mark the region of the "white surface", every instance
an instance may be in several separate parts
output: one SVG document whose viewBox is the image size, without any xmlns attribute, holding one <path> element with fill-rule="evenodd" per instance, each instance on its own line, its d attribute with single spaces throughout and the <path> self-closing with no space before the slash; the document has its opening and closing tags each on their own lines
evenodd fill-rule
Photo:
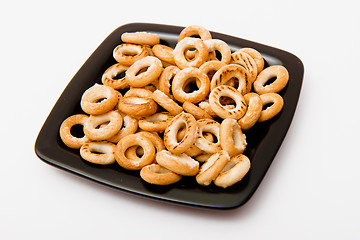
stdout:
<svg viewBox="0 0 360 240">
<path fill-rule="evenodd" d="M 2 1 L 0 5 L 1 39 L 0 49 L 1 83 L 1 121 L 0 136 L 2 149 L 0 171 L 0 239 L 127 239 L 131 236 L 141 239 L 185 239 L 189 238 L 224 239 L 231 237 L 246 239 L 360 239 L 360 234 L 357 229 L 360 215 L 359 177 L 360 159 L 359 155 L 358 94 L 360 83 L 358 72 L 360 51 L 360 18 L 356 1 L 224 1 L 203 3 L 183 0 L 175 2 L 165 1 L 140 2 L 136 1 L 60 1 L 56 4 L 49 1 Z M 130 22 L 148 22 L 186 26 L 194 24 L 202 25 L 211 30 L 247 39 L 286 50 L 298 56 L 304 62 L 305 70 L 303 86 L 297 110 L 286 138 L 263 181 L 250 201 L 240 208 L 230 211 L 217 211 L 190 208 L 142 198 L 102 186 L 50 166 L 39 160 L 33 150 L 36 137 L 43 123 L 60 94 L 76 72 L 100 43 L 117 27 Z"/>
</svg>

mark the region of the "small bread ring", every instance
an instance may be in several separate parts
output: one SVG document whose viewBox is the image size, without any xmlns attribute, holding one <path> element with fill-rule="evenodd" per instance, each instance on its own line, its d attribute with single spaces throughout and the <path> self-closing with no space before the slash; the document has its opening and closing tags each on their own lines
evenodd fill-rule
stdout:
<svg viewBox="0 0 360 240">
<path fill-rule="evenodd" d="M 138 125 L 139 123 L 139 128 L 145 131 L 152 132 L 164 132 L 169 122 L 173 117 L 170 113 L 166 112 L 159 112 L 149 116 L 139 119 Z"/>
<path fill-rule="evenodd" d="M 209 157 L 201 167 L 197 175 L 196 176 L 196 182 L 203 186 L 207 186 L 210 185 L 213 180 L 215 180 L 230 159 L 230 158 L 229 154 L 224 150 L 215 153 Z"/>
<path fill-rule="evenodd" d="M 185 68 L 179 71 L 175 76 L 172 83 L 172 91 L 174 98 L 180 102 L 184 102 L 187 101 L 195 103 L 199 102 L 205 99 L 209 93 L 210 87 L 210 81 L 206 74 L 198 69 L 197 68 L 189 67 L 190 68 Z M 195 79 L 200 81 L 197 82 L 199 89 L 189 93 L 185 93 L 184 89 L 191 79 Z"/>
<path fill-rule="evenodd" d="M 173 77 L 181 70 L 177 67 L 175 66 L 169 66 L 165 68 L 159 78 L 159 88 L 157 88 L 168 96 L 168 97 L 173 98 L 173 97 L 170 90 L 171 90 L 171 84 Z"/>
<path fill-rule="evenodd" d="M 119 79 L 115 79 L 116 77 L 122 73 L 127 71 L 128 67 L 119 63 L 113 65 L 106 70 L 102 76 L 102 83 L 107 86 L 111 87 L 114 89 L 122 89 L 127 88 L 130 86 L 129 85 L 126 80 L 126 79 L 125 75 L 124 77 Z"/>
<path fill-rule="evenodd" d="M 165 150 L 158 152 L 156 155 L 156 162 L 160 165 L 178 174 L 185 176 L 194 176 L 198 173 L 199 169 L 199 162 L 198 162 L 184 153 L 178 154 L 174 154 L 166 150 Z"/>
<path fill-rule="evenodd" d="M 206 152 L 207 153 L 214 153 L 220 150 L 221 150 L 220 139 L 220 135 L 219 133 L 220 129 L 220 125 L 217 121 L 210 119 L 201 119 L 197 121 L 198 126 L 197 137 L 195 140 L 195 145 L 200 149 Z M 208 132 L 216 136 L 217 140 L 216 142 L 210 141 L 205 138 L 204 135 L 205 132 Z"/>
<path fill-rule="evenodd" d="M 204 111 L 212 117 L 218 117 L 218 115 L 212 110 L 208 101 L 208 100 L 204 101 L 203 101 L 199 103 L 199 108 L 203 109 Z"/>
<path fill-rule="evenodd" d="M 99 115 L 91 115 L 85 123 L 84 126 L 84 132 L 87 137 L 92 140 L 99 141 L 108 139 L 116 134 L 121 128 L 123 121 L 122 117 L 118 111 L 113 111 L 113 110 L 106 113 Z M 104 126 L 98 127 L 101 125 L 106 125 Z"/>
<path fill-rule="evenodd" d="M 242 48 L 236 51 L 244 52 L 250 55 L 255 61 L 257 68 L 257 73 L 259 73 L 263 70 L 264 66 L 264 60 L 261 54 L 256 50 L 252 48 Z"/>
<path fill-rule="evenodd" d="M 105 85 L 96 84 L 89 88 L 83 93 L 80 104 L 83 111 L 87 113 L 87 114 L 96 115 L 102 114 L 107 112 L 111 110 L 115 107 L 118 102 L 118 96 L 117 91 L 110 87 Z"/>
<path fill-rule="evenodd" d="M 272 92 L 277 93 L 281 91 L 287 84 L 289 79 L 289 74 L 286 68 L 280 65 L 276 65 L 265 68 L 262 72 L 260 72 L 255 81 L 253 85 L 255 91 L 259 94 L 269 93 Z M 268 85 L 265 85 L 267 81 L 274 77 L 276 77 L 275 81 Z"/>
<path fill-rule="evenodd" d="M 229 162 L 226 165 L 221 172 L 214 181 L 214 185 L 224 188 L 226 188 L 240 181 L 248 172 L 250 168 L 251 164 L 249 158 L 242 154 L 241 154 L 231 158 Z"/>
<path fill-rule="evenodd" d="M 168 96 L 166 94 L 159 90 L 155 90 L 152 95 L 152 99 L 171 114 L 175 116 L 176 115 L 180 114 L 183 110 L 181 106 L 180 106 Z"/>
<path fill-rule="evenodd" d="M 262 110 L 263 106 L 262 101 L 259 95 L 255 93 L 251 92 L 252 93 L 249 93 L 244 96 L 247 106 L 247 110 L 243 117 L 239 119 L 238 124 L 240 125 L 241 129 L 246 130 L 250 129 L 258 120 L 260 117 Z"/>
<path fill-rule="evenodd" d="M 122 138 L 117 144 L 114 151 L 115 155 L 115 159 L 119 165 L 126 169 L 131 170 L 139 170 L 143 167 L 150 164 L 154 162 L 155 156 L 155 149 L 154 145 L 151 140 L 146 137 L 139 135 L 135 134 L 131 134 Z M 144 154 L 141 158 L 130 159 L 125 156 L 125 152 L 129 148 L 133 146 L 142 146 Z"/>
<path fill-rule="evenodd" d="M 129 66 L 131 65 L 138 60 L 150 55 L 150 52 L 148 47 L 142 45 L 128 44 L 121 44 L 114 49 L 113 54 L 114 59 L 119 63 L 125 65 Z"/>
<path fill-rule="evenodd" d="M 116 134 L 112 137 L 108 139 L 107 140 L 114 143 L 118 143 L 120 139 L 128 135 L 133 134 L 137 131 L 138 127 L 138 120 L 122 113 L 121 114 L 123 118 L 123 127 L 119 130 L 117 134 Z"/>
<path fill-rule="evenodd" d="M 227 43 L 219 39 L 209 39 L 204 41 L 205 44 L 208 49 L 209 52 L 212 52 L 219 51 L 221 55 L 221 60 L 218 61 L 220 61 L 226 63 L 224 64 L 229 64 L 231 59 L 231 51 Z M 216 54 L 214 54 L 215 56 L 216 59 Z"/>
<path fill-rule="evenodd" d="M 227 84 L 230 80 L 234 79 L 234 78 L 238 80 L 238 86 L 237 90 L 239 90 L 241 94 L 245 95 L 246 93 L 250 92 L 252 83 L 249 79 L 249 74 L 247 70 L 243 67 L 237 64 L 230 64 L 222 67 L 216 72 L 211 80 L 210 88 L 211 92 L 215 87 Z"/>
<path fill-rule="evenodd" d="M 71 148 L 75 149 L 79 149 L 88 139 L 86 135 L 80 138 L 75 136 L 71 134 L 71 128 L 76 125 L 81 125 L 83 126 L 88 119 L 89 118 L 87 115 L 83 114 L 77 114 L 69 117 L 64 120 L 60 127 L 60 136 L 65 145 Z"/>
<path fill-rule="evenodd" d="M 199 67 L 199 70 L 203 72 L 208 75 L 209 80 L 211 80 L 213 76 L 216 72 L 217 71 L 222 67 L 226 65 L 225 63 L 217 60 L 211 60 L 206 62 Z"/>
<path fill-rule="evenodd" d="M 235 119 L 227 118 L 222 121 L 220 128 L 220 141 L 222 149 L 228 152 L 230 156 L 232 156 L 237 155 L 243 153 L 247 145 L 245 133 L 244 135 L 239 125 Z"/>
<path fill-rule="evenodd" d="M 199 67 L 205 62 L 206 62 L 208 55 L 208 50 L 206 46 L 201 39 L 193 38 L 185 37 L 187 38 L 182 39 L 176 46 L 173 52 L 174 58 L 174 60 L 177 66 L 181 69 L 183 69 L 189 67 L 194 67 L 198 68 Z M 185 54 L 190 48 L 194 48 L 198 51 L 194 58 L 190 61 L 186 58 Z"/>
<path fill-rule="evenodd" d="M 197 35 L 203 40 L 213 39 L 212 38 L 211 33 L 205 28 L 201 26 L 197 25 L 190 25 L 192 26 L 185 27 L 180 33 L 178 39 L 178 43 L 186 37 L 191 37 Z"/>
<path fill-rule="evenodd" d="M 129 43 L 143 45 L 155 45 L 159 43 L 160 42 L 160 38 L 157 34 L 146 32 L 142 32 L 138 31 L 140 32 L 124 32 L 121 36 L 121 40 L 126 43 Z"/>
<path fill-rule="evenodd" d="M 162 61 L 172 65 L 176 65 L 175 64 L 173 53 L 173 49 L 170 47 L 165 45 L 159 44 L 152 46 L 152 51 L 154 55 Z"/>
<path fill-rule="evenodd" d="M 182 112 L 174 117 L 169 123 L 167 128 L 165 129 L 164 136 L 164 143 L 167 149 L 171 152 L 175 154 L 179 154 L 185 152 L 190 146 L 194 144 L 196 138 L 197 128 L 197 124 L 196 120 L 192 115 L 188 113 Z M 186 128 L 184 136 L 180 142 L 177 141 L 178 131 L 184 127 Z"/>
<path fill-rule="evenodd" d="M 196 120 L 203 119 L 212 119 L 212 117 L 204 110 L 192 103 L 188 101 L 185 101 L 183 104 L 183 109 L 187 112 L 191 114 L 195 117 Z"/>
<path fill-rule="evenodd" d="M 152 91 L 149 90 L 144 88 L 133 88 L 133 87 L 129 89 L 124 95 L 124 97 L 136 97 L 147 98 L 151 98 L 152 94 Z"/>
<path fill-rule="evenodd" d="M 129 68 L 126 73 L 126 77 L 128 82 L 131 87 L 143 87 L 151 83 L 159 77 L 162 71 L 163 70 L 161 61 L 157 58 L 152 56 L 147 56 L 137 61 L 129 67 Z M 145 72 L 138 73 L 145 68 L 147 68 Z"/>
<path fill-rule="evenodd" d="M 132 117 L 136 118 L 149 116 L 157 112 L 158 109 L 158 105 L 151 98 L 137 97 L 124 97 L 119 100 L 118 107 L 118 109 L 122 112 Z"/>
<path fill-rule="evenodd" d="M 220 117 L 224 119 L 226 118 L 230 118 L 239 119 L 245 114 L 246 110 L 246 103 L 244 98 L 240 92 L 234 88 L 230 86 L 224 85 L 220 85 L 210 92 L 209 99 L 209 103 L 212 110 Z M 235 108 L 231 108 L 231 109 L 225 106 L 220 104 L 220 98 L 223 96 L 232 98 L 235 102 L 236 104 Z"/>
<path fill-rule="evenodd" d="M 208 160 L 208 158 L 214 154 L 212 153 L 205 153 L 201 154 L 197 156 L 195 156 L 195 160 L 196 160 L 201 163 L 203 163 Z"/>
<path fill-rule="evenodd" d="M 115 148 L 115 144 L 112 143 L 107 141 L 91 142 L 89 141 L 84 144 L 80 149 L 80 154 L 83 159 L 94 164 L 107 165 L 111 164 L 115 162 L 114 152 Z"/>
<path fill-rule="evenodd" d="M 254 82 L 256 78 L 258 73 L 257 70 L 257 66 L 255 61 L 248 53 L 239 51 L 237 51 L 231 54 L 231 63 L 234 64 L 238 64 L 245 68 L 248 71 L 249 75 L 249 80 L 252 84 Z"/>
<path fill-rule="evenodd" d="M 283 107 L 284 103 L 284 101 L 282 97 L 279 94 L 275 93 L 264 93 L 266 94 L 261 94 L 260 97 L 262 101 L 263 106 L 267 105 L 268 104 L 273 104 L 262 111 L 260 116 L 258 120 L 258 122 L 263 122 L 268 120 L 272 118 L 280 112 Z"/>
<path fill-rule="evenodd" d="M 144 167 L 140 170 L 140 175 L 143 180 L 151 184 L 160 185 L 168 185 L 173 184 L 181 180 L 182 176 L 175 173 L 165 168 L 158 164 L 153 163 L 155 164 L 151 164 Z"/>
</svg>

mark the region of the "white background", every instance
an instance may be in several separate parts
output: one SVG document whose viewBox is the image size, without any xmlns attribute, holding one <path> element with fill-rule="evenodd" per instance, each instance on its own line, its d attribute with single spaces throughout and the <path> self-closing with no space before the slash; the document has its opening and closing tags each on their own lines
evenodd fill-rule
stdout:
<svg viewBox="0 0 360 240">
<path fill-rule="evenodd" d="M 358 110 L 359 106 L 360 20 L 357 1 L 206 1 L 93 1 L 33 1 L 2 1 L 0 5 L 1 36 L 0 40 L 1 98 L 0 138 L 1 144 L 0 185 L 0 239 L 127 239 L 131 237 L 151 239 L 225 239 L 229 238 L 246 239 L 360 239 L 360 234 L 358 230 L 360 215 L 359 172 L 360 168 Z M 121 25 L 132 22 L 147 22 L 185 26 L 194 24 L 201 25 L 210 30 L 247 39 L 289 51 L 301 59 L 305 67 L 304 81 L 296 113 L 288 133 L 265 178 L 251 199 L 242 207 L 229 211 L 215 211 L 170 204 L 143 198 L 99 185 L 46 164 L 35 156 L 34 147 L 37 134 L 60 94 L 77 71 L 96 48 L 114 30 Z"/>
</svg>

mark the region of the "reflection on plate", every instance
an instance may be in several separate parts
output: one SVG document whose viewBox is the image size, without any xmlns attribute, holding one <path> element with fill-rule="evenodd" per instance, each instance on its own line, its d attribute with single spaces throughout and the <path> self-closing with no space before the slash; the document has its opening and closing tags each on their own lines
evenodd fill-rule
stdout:
<svg viewBox="0 0 360 240">
<path fill-rule="evenodd" d="M 303 65 L 297 57 L 285 51 L 243 39 L 214 32 L 211 32 L 213 38 L 227 42 L 233 51 L 243 47 L 249 47 L 258 50 L 264 57 L 266 66 L 278 64 L 283 65 L 289 72 L 290 77 L 288 85 L 279 93 L 283 96 L 285 104 L 283 110 L 274 118 L 266 122 L 258 123 L 248 131 L 244 131 L 247 137 L 248 145 L 245 154 L 250 158 L 252 166 L 249 172 L 242 181 L 228 188 L 224 189 L 212 185 L 205 187 L 198 185 L 194 177 L 185 177 L 179 182 L 170 186 L 164 186 L 150 185 L 141 179 L 138 172 L 125 170 L 116 164 L 108 166 L 101 166 L 89 163 L 81 159 L 79 151 L 70 149 L 62 143 L 59 134 L 59 129 L 62 121 L 71 115 L 82 112 L 80 105 L 80 100 L 83 92 L 95 83 L 101 83 L 101 77 L 107 68 L 115 63 L 112 54 L 114 48 L 121 43 L 120 37 L 123 32 L 145 31 L 158 34 L 161 39 L 161 43 L 172 47 L 176 45 L 178 35 L 184 27 L 166 25 L 142 23 L 134 23 L 120 26 L 108 36 L 94 52 L 75 75 L 61 95 L 44 124 L 36 140 L 35 151 L 39 158 L 52 165 L 109 186 L 137 194 L 150 197 L 188 205 L 221 209 L 229 209 L 241 206 L 253 195 L 271 164 L 286 134 L 294 114 L 301 88 L 304 70 Z"/>
</svg>

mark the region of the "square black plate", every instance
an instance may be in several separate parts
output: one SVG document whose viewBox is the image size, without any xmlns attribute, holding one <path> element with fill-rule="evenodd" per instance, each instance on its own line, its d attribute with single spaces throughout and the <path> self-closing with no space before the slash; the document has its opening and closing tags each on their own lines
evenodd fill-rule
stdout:
<svg viewBox="0 0 360 240">
<path fill-rule="evenodd" d="M 35 144 L 35 151 L 38 157 L 47 163 L 103 184 L 130 192 L 158 199 L 195 206 L 223 209 L 229 209 L 241 206 L 251 197 L 259 185 L 277 152 L 287 132 L 293 117 L 299 96 L 302 83 L 304 70 L 302 62 L 294 55 L 285 51 L 243 39 L 214 32 L 211 32 L 213 39 L 221 39 L 229 44 L 232 51 L 245 47 L 250 47 L 259 51 L 265 59 L 265 66 L 279 64 L 286 67 L 290 76 L 288 85 L 279 93 L 283 96 L 285 104 L 282 111 L 275 118 L 263 123 L 258 123 L 252 128 L 245 132 L 248 144 L 245 154 L 250 158 L 252 165 L 249 172 L 242 181 L 226 189 L 219 188 L 213 185 L 203 187 L 197 184 L 194 177 L 185 177 L 179 182 L 170 186 L 153 186 L 143 181 L 140 177 L 138 171 L 130 171 L 122 169 L 119 165 L 101 166 L 89 163 L 81 159 L 79 151 L 70 149 L 62 143 L 59 134 L 59 128 L 64 119 L 76 113 L 81 113 L 80 100 L 83 92 L 95 83 L 101 83 L 101 76 L 108 67 L 115 63 L 112 54 L 114 48 L 121 43 L 120 37 L 123 32 L 146 31 L 158 34 L 161 39 L 161 43 L 172 47 L 176 44 L 178 35 L 184 27 L 144 23 L 131 23 L 118 28 L 109 35 L 93 53 L 76 74 L 65 89 L 50 113 L 39 134 Z"/>
</svg>

